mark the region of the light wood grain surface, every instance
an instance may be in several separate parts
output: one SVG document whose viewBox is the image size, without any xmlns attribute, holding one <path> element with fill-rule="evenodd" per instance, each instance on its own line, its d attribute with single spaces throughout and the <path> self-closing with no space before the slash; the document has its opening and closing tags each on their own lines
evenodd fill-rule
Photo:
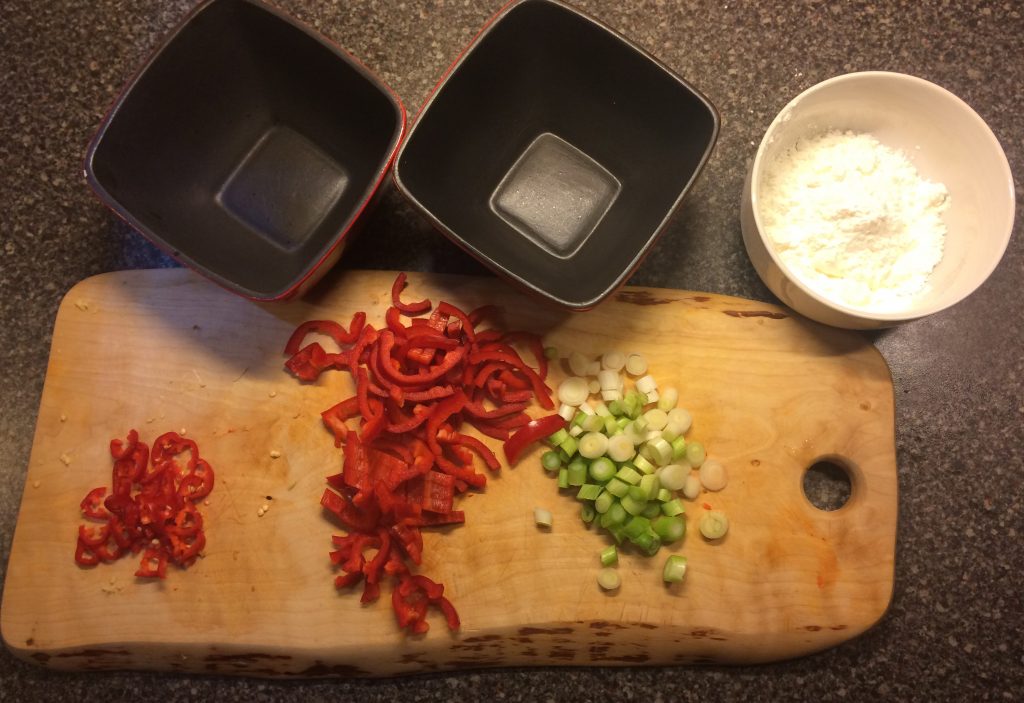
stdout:
<svg viewBox="0 0 1024 703">
<path fill-rule="evenodd" d="M 695 419 L 691 433 L 730 471 L 729 487 L 688 504 L 688 536 L 674 550 L 690 559 L 686 582 L 667 589 L 659 579 L 666 550 L 654 559 L 625 553 L 619 563 L 624 585 L 612 596 L 600 591 L 595 579 L 605 538 L 582 527 L 575 499 L 560 494 L 538 465 L 539 449 L 460 502 L 467 524 L 426 533 L 423 572 L 442 582 L 462 617 L 462 631 L 450 635 L 438 613 L 425 637 L 405 637 L 397 630 L 386 593 L 378 603 L 361 607 L 357 593 L 336 593 L 327 554 L 336 525 L 318 507 L 325 476 L 338 471 L 341 458 L 318 414 L 353 391 L 347 373 L 326 374 L 315 384 L 300 384 L 283 370 L 282 346 L 297 323 L 314 317 L 346 320 L 358 309 L 382 325 L 393 272 L 348 272 L 330 289 L 289 306 L 253 304 L 223 291 L 184 269 L 112 273 L 88 279 L 71 290 L 60 308 L 0 613 L 4 641 L 18 656 L 59 669 L 145 668 L 277 676 L 381 675 L 498 665 L 601 665 L 771 661 L 818 651 L 861 633 L 883 617 L 892 593 L 897 509 L 893 390 L 886 362 L 861 336 L 815 325 L 768 304 L 709 294 L 627 287 L 593 311 L 575 315 L 544 307 L 496 280 L 410 273 L 409 299 L 425 296 L 470 308 L 489 301 L 505 307 L 505 328 L 537 331 L 561 351 L 640 350 L 662 386 L 675 385 Z M 135 558 L 83 570 L 73 560 L 80 501 L 90 488 L 109 483 L 108 441 L 134 427 L 146 442 L 165 431 L 185 429 L 217 471 L 217 487 L 204 507 L 208 540 L 205 556 L 186 572 L 172 567 L 163 583 L 137 581 Z M 811 506 L 800 488 L 806 468 L 824 456 L 849 467 L 853 496 L 842 509 L 828 513 Z M 695 528 L 704 502 L 728 513 L 732 530 L 719 545 L 704 542 Z M 536 505 L 554 512 L 554 528 L 542 533 L 532 522 Z"/>
</svg>

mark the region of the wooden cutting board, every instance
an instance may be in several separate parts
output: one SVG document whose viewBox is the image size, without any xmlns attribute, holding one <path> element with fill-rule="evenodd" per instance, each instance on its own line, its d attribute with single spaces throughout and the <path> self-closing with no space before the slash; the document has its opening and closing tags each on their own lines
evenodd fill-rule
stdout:
<svg viewBox="0 0 1024 703">
<path fill-rule="evenodd" d="M 674 551 L 688 555 L 686 582 L 667 589 L 659 579 L 667 549 L 653 559 L 624 553 L 619 565 L 623 586 L 610 596 L 595 583 L 605 537 L 583 528 L 574 498 L 560 494 L 538 464 L 540 449 L 490 480 L 485 490 L 460 500 L 468 521 L 462 526 L 427 532 L 423 572 L 444 583 L 462 618 L 462 631 L 449 635 L 439 614 L 430 615 L 431 631 L 424 637 L 403 637 L 395 624 L 387 594 L 377 603 L 361 607 L 357 593 L 336 593 L 327 553 L 337 526 L 318 508 L 327 475 L 338 471 L 342 455 L 320 423 L 319 412 L 353 392 L 347 373 L 337 372 L 302 386 L 283 370 L 282 346 L 297 323 L 314 317 L 347 320 L 358 309 L 380 325 L 388 302 L 393 272 L 346 272 L 317 296 L 287 306 L 251 304 L 180 269 L 112 273 L 89 279 L 70 290 L 57 315 L 49 364 L 0 613 L 4 642 L 18 656 L 57 669 L 158 669 L 274 676 L 381 675 L 500 665 L 595 665 L 764 662 L 815 652 L 856 636 L 882 618 L 892 594 L 897 508 L 893 390 L 886 362 L 862 336 L 819 326 L 774 305 L 676 290 L 626 288 L 593 311 L 575 315 L 543 307 L 496 280 L 411 273 L 408 298 L 444 299 L 468 309 L 489 301 L 505 307 L 505 328 L 534 330 L 562 351 L 640 350 L 662 386 L 675 385 L 696 420 L 689 436 L 701 440 L 730 473 L 729 487 L 688 504 L 688 536 Z M 108 441 L 132 428 L 147 442 L 166 430 L 186 430 L 217 471 L 217 486 L 204 510 L 208 536 L 205 557 L 185 572 L 171 567 L 163 583 L 135 580 L 136 558 L 83 570 L 72 561 L 81 499 L 92 487 L 109 484 Z M 849 468 L 853 495 L 843 508 L 828 513 L 812 506 L 801 490 L 805 470 L 822 456 Z M 721 544 L 706 543 L 695 528 L 704 502 L 728 513 L 732 528 Z M 536 528 L 532 510 L 541 505 L 555 514 L 551 531 Z"/>
</svg>

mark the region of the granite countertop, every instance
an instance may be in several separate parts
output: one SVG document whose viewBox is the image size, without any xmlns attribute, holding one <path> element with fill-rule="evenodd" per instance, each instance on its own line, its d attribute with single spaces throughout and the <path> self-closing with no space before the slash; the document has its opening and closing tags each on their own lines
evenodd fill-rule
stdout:
<svg viewBox="0 0 1024 703">
<path fill-rule="evenodd" d="M 308 700 L 329 697 L 367 700 L 478 699 L 809 699 L 1024 700 L 1024 611 L 1019 584 L 1024 562 L 1022 531 L 1024 392 L 1024 321 L 1019 304 L 1024 258 L 1020 217 L 1005 258 L 986 284 L 962 304 L 928 319 L 869 336 L 890 364 L 895 385 L 900 498 L 895 587 L 889 611 L 878 625 L 850 643 L 799 660 L 753 667 L 526 669 L 424 675 L 401 680 L 291 682 L 128 673 L 56 674 L 0 653 L 0 698 L 14 700 L 110 700 L 151 695 L 155 684 L 163 700 Z M 577 4 L 641 45 L 705 92 L 723 116 L 721 135 L 713 157 L 684 207 L 630 283 L 700 290 L 773 301 L 751 266 L 741 241 L 738 209 L 745 170 L 767 125 L 789 99 L 820 80 L 845 72 L 876 69 L 912 73 L 946 87 L 971 104 L 998 136 L 1015 174 L 1018 207 L 1024 170 L 1023 9 L 1017 2 L 975 0 L 906 2 L 583 0 Z M 8 456 L 0 466 L 0 579 L 4 576 L 25 478 L 56 309 L 66 290 L 85 277 L 112 270 L 175 265 L 96 202 L 80 170 L 85 146 L 123 82 L 191 6 L 190 0 L 115 0 L 100 2 L 8 2 L 0 16 L 3 99 L 0 103 L 0 243 L 0 307 L 3 323 L 0 434 Z M 501 3 L 464 0 L 283 0 L 278 4 L 350 50 L 395 89 L 413 115 L 443 71 Z M 426 221 L 392 191 L 339 265 L 343 267 L 490 274 L 431 228 Z"/>
</svg>

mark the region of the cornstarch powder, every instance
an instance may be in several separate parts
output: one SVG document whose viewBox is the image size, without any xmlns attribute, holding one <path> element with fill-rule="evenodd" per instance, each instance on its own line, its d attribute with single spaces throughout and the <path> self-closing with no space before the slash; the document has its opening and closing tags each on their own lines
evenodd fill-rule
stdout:
<svg viewBox="0 0 1024 703">
<path fill-rule="evenodd" d="M 760 212 L 768 239 L 784 262 L 805 284 L 823 296 L 847 306 L 881 312 L 900 310 L 928 288 L 929 275 L 942 258 L 946 229 L 941 216 L 950 203 L 946 186 L 923 179 L 903 153 L 887 147 L 868 134 L 834 131 L 815 138 L 799 141 L 768 168 L 760 193 Z"/>
</svg>

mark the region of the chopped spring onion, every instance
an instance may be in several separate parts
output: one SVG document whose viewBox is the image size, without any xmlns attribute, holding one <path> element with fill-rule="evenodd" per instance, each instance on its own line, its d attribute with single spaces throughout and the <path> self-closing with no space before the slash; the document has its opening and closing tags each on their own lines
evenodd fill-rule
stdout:
<svg viewBox="0 0 1024 703">
<path fill-rule="evenodd" d="M 619 502 L 614 502 L 608 510 L 603 514 L 601 523 L 603 527 L 619 526 L 625 523 L 627 518 L 627 514 L 625 510 Z"/>
<path fill-rule="evenodd" d="M 568 478 L 568 470 L 565 468 L 561 468 L 558 473 L 557 482 L 558 488 L 564 489 L 569 487 Z"/>
<path fill-rule="evenodd" d="M 569 433 L 571 437 L 577 438 L 584 433 L 583 428 L 578 425 L 574 424 L 569 429 Z"/>
<path fill-rule="evenodd" d="M 645 394 L 646 398 L 646 403 L 657 403 L 660 398 L 659 393 L 657 389 L 653 389 Z"/>
<path fill-rule="evenodd" d="M 666 561 L 663 571 L 663 580 L 667 583 L 677 583 L 683 581 L 686 573 L 687 565 L 687 557 L 679 555 L 670 555 Z"/>
<path fill-rule="evenodd" d="M 627 465 L 623 465 L 615 474 L 615 478 L 632 486 L 638 485 L 642 477 L 640 473 L 633 468 Z"/>
<path fill-rule="evenodd" d="M 553 446 L 557 446 L 567 439 L 569 436 L 567 431 L 563 427 L 548 437 L 548 442 Z"/>
<path fill-rule="evenodd" d="M 597 394 L 601 391 L 599 382 L 595 379 L 588 380 L 588 389 L 591 394 Z"/>
<path fill-rule="evenodd" d="M 625 367 L 628 374 L 635 376 L 639 376 L 646 373 L 648 369 L 648 364 L 645 358 L 641 355 L 637 353 L 632 353 L 626 358 Z"/>
<path fill-rule="evenodd" d="M 578 376 L 573 376 L 566 379 L 560 383 L 557 392 L 557 396 L 560 402 L 574 407 L 578 406 L 588 399 L 589 393 L 589 388 L 587 380 Z"/>
<path fill-rule="evenodd" d="M 665 488 L 671 491 L 677 491 L 683 488 L 686 479 L 690 472 L 689 467 L 685 467 L 680 464 L 669 464 L 658 469 L 657 474 L 661 484 Z"/>
<path fill-rule="evenodd" d="M 587 465 L 583 462 L 574 462 L 570 463 L 567 469 L 567 479 L 569 486 L 574 487 L 582 486 L 586 482 L 587 472 Z"/>
<path fill-rule="evenodd" d="M 660 503 L 670 502 L 673 498 L 673 493 L 665 488 L 659 488 L 657 496 L 657 501 Z"/>
<path fill-rule="evenodd" d="M 577 413 L 575 407 L 564 403 L 562 403 L 558 409 L 558 413 L 565 421 L 570 423 L 574 420 Z"/>
<path fill-rule="evenodd" d="M 602 566 L 609 567 L 617 564 L 618 560 L 618 553 L 615 545 L 609 545 L 600 552 L 600 559 Z"/>
<path fill-rule="evenodd" d="M 591 462 L 588 469 L 590 477 L 595 481 L 602 484 L 607 482 L 613 478 L 617 469 L 615 463 L 607 457 L 599 457 Z"/>
<path fill-rule="evenodd" d="M 590 364 L 590 360 L 584 355 L 577 351 L 573 351 L 568 358 L 568 362 L 570 370 L 575 376 L 584 376 L 588 375 Z"/>
<path fill-rule="evenodd" d="M 622 416 L 624 413 L 624 408 L 621 400 L 611 400 L 607 406 L 609 411 L 613 416 L 618 417 Z"/>
<path fill-rule="evenodd" d="M 601 401 L 597 401 L 594 407 L 596 414 L 604 418 L 611 416 L 611 412 L 605 404 L 605 403 Z"/>
<path fill-rule="evenodd" d="M 661 430 L 665 428 L 668 423 L 668 416 L 666 412 L 657 408 L 653 408 L 644 413 L 644 417 L 647 421 L 649 428 L 655 430 Z"/>
<path fill-rule="evenodd" d="M 597 580 L 600 587 L 607 591 L 617 590 L 621 584 L 621 579 L 618 573 L 614 568 L 606 567 L 599 572 Z"/>
<path fill-rule="evenodd" d="M 702 515 L 699 524 L 699 529 L 701 533 L 706 539 L 711 540 L 720 539 L 727 533 L 729 525 L 728 520 L 724 513 L 720 511 L 708 511 Z"/>
<path fill-rule="evenodd" d="M 617 371 L 606 369 L 602 369 L 597 376 L 602 390 L 620 390 L 622 383 L 621 378 Z"/>
<path fill-rule="evenodd" d="M 617 351 L 611 351 L 604 354 L 601 359 L 603 369 L 611 370 L 617 372 L 621 370 L 626 365 L 626 355 Z"/>
<path fill-rule="evenodd" d="M 682 460 L 686 457 L 686 450 L 687 444 L 685 440 L 682 436 L 679 436 L 672 440 L 671 439 L 672 451 L 672 458 L 677 461 Z"/>
<path fill-rule="evenodd" d="M 576 438 L 569 435 L 558 446 L 567 456 L 571 457 L 576 454 L 578 447 L 578 442 Z"/>
<path fill-rule="evenodd" d="M 622 392 L 618 389 L 601 389 L 600 394 L 603 401 L 611 402 L 620 401 L 622 398 Z"/>
<path fill-rule="evenodd" d="M 712 459 L 707 459 L 701 466 L 699 470 L 699 479 L 701 484 L 709 491 L 718 491 L 723 489 L 727 483 L 727 475 L 724 466 L 716 460 Z"/>
<path fill-rule="evenodd" d="M 620 498 L 627 495 L 630 485 L 617 478 L 613 478 L 605 486 L 606 491 L 615 497 Z"/>
<path fill-rule="evenodd" d="M 692 424 L 692 417 L 689 412 L 681 408 L 672 408 L 668 413 L 669 421 L 674 423 L 678 428 L 679 434 L 684 434 L 689 431 Z"/>
<path fill-rule="evenodd" d="M 552 513 L 545 509 L 539 508 L 535 508 L 534 511 L 535 522 L 538 526 L 545 527 L 551 527 L 552 523 Z"/>
<path fill-rule="evenodd" d="M 683 537 L 685 533 L 685 522 L 681 517 L 663 515 L 652 522 L 652 528 L 660 539 L 662 543 L 671 543 L 677 541 Z"/>
<path fill-rule="evenodd" d="M 659 438 L 646 442 L 641 450 L 641 455 L 656 465 L 661 466 L 668 464 L 672 458 L 672 445 L 660 437 Z"/>
<path fill-rule="evenodd" d="M 639 516 L 647 508 L 647 500 L 635 500 L 632 495 L 627 494 L 621 498 L 620 503 L 627 513 L 634 516 Z"/>
<path fill-rule="evenodd" d="M 686 444 L 686 458 L 692 467 L 699 468 L 704 461 L 706 456 L 704 447 L 700 442 L 694 441 Z"/>
<path fill-rule="evenodd" d="M 561 459 L 558 453 L 554 451 L 547 451 L 542 454 L 541 459 L 541 463 L 544 469 L 548 471 L 555 471 L 561 468 Z"/>
<path fill-rule="evenodd" d="M 577 494 L 577 500 L 581 500 L 594 501 L 602 493 L 603 489 L 600 485 L 583 483 L 581 486 Z"/>
<path fill-rule="evenodd" d="M 581 412 L 587 415 L 592 415 L 596 413 L 593 407 L 588 401 L 583 402 L 585 403 L 580 404 L 579 409 Z"/>
<path fill-rule="evenodd" d="M 580 509 L 580 516 L 582 521 L 588 524 L 592 523 L 596 516 L 596 511 L 591 503 L 584 503 Z"/>
<path fill-rule="evenodd" d="M 608 457 L 612 460 L 618 462 L 624 462 L 629 460 L 634 457 L 636 453 L 634 444 L 631 438 L 627 435 L 623 433 L 618 433 L 609 439 L 607 451 Z"/>
<path fill-rule="evenodd" d="M 660 484 L 658 476 L 654 474 L 643 475 L 639 485 L 644 493 L 644 498 L 649 501 L 656 500 L 660 488 Z"/>
<path fill-rule="evenodd" d="M 677 498 L 661 504 L 661 510 L 663 514 L 671 517 L 679 515 L 685 512 L 685 508 L 679 499 Z"/>
<path fill-rule="evenodd" d="M 606 491 L 602 493 L 595 499 L 594 506 L 597 513 L 602 514 L 607 513 L 613 504 L 617 504 L 614 495 L 606 490 Z"/>
<path fill-rule="evenodd" d="M 657 467 L 656 467 L 650 462 L 642 456 L 637 456 L 633 458 L 633 465 L 644 474 L 649 474 L 655 472 Z"/>
<path fill-rule="evenodd" d="M 590 459 L 595 459 L 601 456 L 606 452 L 608 444 L 608 437 L 598 432 L 589 432 L 581 437 L 578 447 L 579 453 L 584 457 Z"/>
<path fill-rule="evenodd" d="M 657 402 L 657 408 L 666 413 L 677 407 L 680 392 L 675 387 L 668 387 L 662 391 L 661 396 Z"/>
<path fill-rule="evenodd" d="M 635 385 L 636 390 L 640 393 L 646 394 L 658 387 L 655 380 L 651 375 L 646 375 L 636 380 Z"/>
<path fill-rule="evenodd" d="M 690 500 L 695 500 L 700 495 L 701 487 L 700 479 L 695 475 L 691 473 L 687 477 L 682 489 L 683 495 Z"/>
<path fill-rule="evenodd" d="M 624 535 L 632 541 L 638 540 L 651 529 L 651 525 L 650 520 L 641 516 L 633 516 L 626 524 L 624 528 Z"/>
<path fill-rule="evenodd" d="M 603 430 L 605 425 L 603 417 L 595 413 L 594 415 L 585 416 L 580 425 L 584 431 L 591 432 L 598 432 Z"/>
<path fill-rule="evenodd" d="M 648 502 L 641 515 L 644 517 L 652 520 L 662 515 L 660 503 L 653 500 Z"/>
</svg>

